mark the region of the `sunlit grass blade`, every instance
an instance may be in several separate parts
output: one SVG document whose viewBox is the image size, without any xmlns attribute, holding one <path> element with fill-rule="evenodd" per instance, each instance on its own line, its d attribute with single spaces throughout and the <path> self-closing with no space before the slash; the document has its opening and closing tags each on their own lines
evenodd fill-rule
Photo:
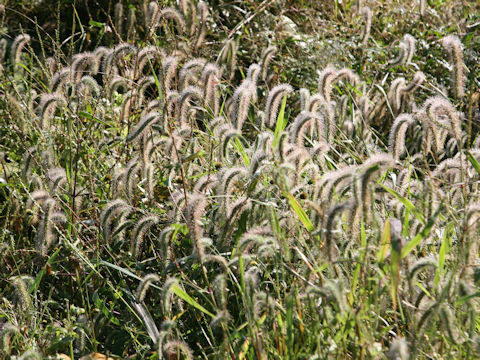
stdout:
<svg viewBox="0 0 480 360">
<path fill-rule="evenodd" d="M 287 95 L 284 95 L 279 112 L 274 133 L 274 139 L 272 145 L 273 148 L 276 148 L 279 142 L 280 135 L 285 128 L 287 124 L 287 120 L 285 118 L 285 110 L 287 98 Z"/>
<path fill-rule="evenodd" d="M 123 289 L 129 299 L 129 302 L 137 314 L 138 317 L 142 320 L 147 332 L 154 343 L 158 342 L 157 341 L 159 336 L 159 332 L 157 327 L 148 309 L 141 303 L 135 297 L 129 290 Z"/>
<path fill-rule="evenodd" d="M 470 162 L 477 172 L 479 175 L 480 173 L 480 164 L 473 155 L 469 152 L 468 151 L 467 155 Z"/>
<path fill-rule="evenodd" d="M 233 143 L 238 153 L 241 155 L 245 165 L 247 168 L 250 164 L 250 160 L 248 156 L 242 143 L 238 137 L 237 136 L 234 140 L 234 143 Z"/>
<path fill-rule="evenodd" d="M 432 229 L 436 219 L 440 212 L 440 211 L 443 207 L 441 204 L 438 209 L 419 234 L 418 234 L 408 243 L 402 248 L 401 257 L 401 258 L 405 258 L 414 248 L 420 244 L 420 242 L 428 236 Z"/>
<path fill-rule="evenodd" d="M 441 246 L 440 246 L 438 258 L 438 267 L 437 267 L 435 276 L 434 281 L 434 286 L 437 287 L 444 269 L 446 254 L 448 254 L 450 250 L 450 244 L 451 240 L 450 235 L 453 228 L 453 224 L 450 224 L 445 231 L 444 234 Z"/>
<path fill-rule="evenodd" d="M 110 126 L 107 123 L 101 120 L 89 113 L 84 111 L 81 111 L 77 114 L 80 116 L 85 118 L 89 120 L 93 120 L 102 124 L 106 126 Z"/>
<path fill-rule="evenodd" d="M 202 306 L 183 290 L 177 285 L 173 285 L 172 287 L 172 291 L 179 297 L 187 303 L 209 316 L 213 318 L 216 316 L 210 312 Z"/>
<path fill-rule="evenodd" d="M 352 284 L 351 290 L 348 298 L 350 305 L 353 305 L 355 293 L 357 288 L 358 283 L 361 269 L 363 263 L 367 248 L 367 239 L 365 229 L 365 224 L 362 219 L 360 223 L 360 227 L 361 247 L 362 248 L 357 264 L 353 273 Z"/>
<path fill-rule="evenodd" d="M 289 200 L 289 202 L 292 208 L 299 218 L 302 223 L 308 231 L 313 231 L 314 227 L 307 215 L 306 213 L 298 202 L 293 195 L 289 192 L 286 194 Z"/>
<path fill-rule="evenodd" d="M 390 245 L 391 238 L 390 227 L 390 219 L 386 219 L 380 243 L 380 249 L 378 253 L 377 260 L 378 263 L 381 264 L 385 261 L 388 249 Z"/>
<path fill-rule="evenodd" d="M 425 224 L 425 220 L 422 213 L 418 210 L 412 202 L 395 191 L 382 184 L 377 184 L 379 185 L 386 191 L 392 195 L 396 198 L 403 204 L 404 204 L 408 211 L 410 211 L 424 226 Z"/>
<path fill-rule="evenodd" d="M 458 306 L 462 305 L 471 300 L 477 297 L 480 297 L 480 291 L 477 291 L 477 292 L 463 296 L 463 297 L 456 301 L 456 306 Z"/>
</svg>

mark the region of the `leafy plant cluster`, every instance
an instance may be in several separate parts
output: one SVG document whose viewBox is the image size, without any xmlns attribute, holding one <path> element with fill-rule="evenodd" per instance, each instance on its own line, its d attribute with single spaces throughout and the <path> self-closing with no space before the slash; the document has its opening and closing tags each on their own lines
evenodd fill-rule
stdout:
<svg viewBox="0 0 480 360">
<path fill-rule="evenodd" d="M 480 356 L 478 239 L 480 162 L 479 119 L 478 48 L 467 46 L 480 41 L 469 29 L 479 25 L 464 19 L 451 29 L 438 29 L 433 40 L 427 36 L 444 4 L 420 1 L 412 31 L 394 32 L 395 41 L 388 49 L 372 27 L 377 11 L 395 11 L 357 1 L 320 9 L 331 16 L 323 44 L 344 41 L 346 58 L 335 52 L 337 62 L 323 63 L 316 76 L 300 88 L 288 77 L 289 41 L 309 53 L 318 41 L 299 30 L 294 34 L 283 30 L 283 40 L 265 46 L 255 59 L 241 43 L 255 43 L 256 18 L 276 16 L 286 23 L 285 12 L 267 14 L 271 3 L 242 4 L 239 22 L 219 36 L 218 14 L 231 15 L 227 25 L 238 17 L 231 2 L 216 2 L 216 8 L 201 1 L 183 0 L 176 5 L 147 2 L 137 5 L 114 4 L 108 23 L 89 21 L 98 44 L 92 45 L 85 24 L 73 22 L 81 31 L 66 39 L 42 39 L 41 30 L 0 39 L 1 69 L 0 248 L 3 254 L 0 270 L 0 355 L 6 359 L 95 358 L 100 352 L 114 358 L 316 359 L 337 358 L 410 359 L 472 358 Z M 339 38 L 339 26 L 358 28 L 352 40 Z M 430 47 L 436 56 L 429 63 L 417 54 Z M 300 1 L 282 5 L 291 12 L 295 7 Z"/>
</svg>

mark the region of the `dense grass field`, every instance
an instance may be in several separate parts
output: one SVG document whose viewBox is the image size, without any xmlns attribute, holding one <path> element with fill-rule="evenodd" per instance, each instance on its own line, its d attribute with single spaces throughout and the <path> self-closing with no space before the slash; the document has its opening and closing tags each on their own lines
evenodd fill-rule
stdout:
<svg viewBox="0 0 480 360">
<path fill-rule="evenodd" d="M 480 255 L 480 6 L 476 1 L 442 0 L 352 1 L 254 0 L 78 2 L 7 1 L 0 9 L 0 359 L 480 359 Z"/>
</svg>

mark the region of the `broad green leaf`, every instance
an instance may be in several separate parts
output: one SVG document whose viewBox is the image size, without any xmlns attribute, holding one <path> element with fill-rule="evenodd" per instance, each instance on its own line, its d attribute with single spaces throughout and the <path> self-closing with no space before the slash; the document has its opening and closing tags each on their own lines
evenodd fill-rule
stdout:
<svg viewBox="0 0 480 360">
<path fill-rule="evenodd" d="M 89 23 L 89 25 L 93 27 L 97 27 L 103 29 L 104 25 L 105 24 L 92 20 L 90 20 Z"/>
<path fill-rule="evenodd" d="M 119 325 L 120 323 L 119 321 L 113 314 L 106 306 L 103 300 L 99 297 L 98 293 L 98 289 L 94 292 L 93 297 L 93 299 L 95 304 L 102 312 L 109 321 L 116 325 Z"/>
</svg>

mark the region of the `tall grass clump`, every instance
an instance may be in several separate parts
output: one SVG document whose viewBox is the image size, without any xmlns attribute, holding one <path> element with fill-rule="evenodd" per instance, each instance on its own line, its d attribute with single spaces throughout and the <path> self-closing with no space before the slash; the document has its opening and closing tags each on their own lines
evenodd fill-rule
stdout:
<svg viewBox="0 0 480 360">
<path fill-rule="evenodd" d="M 475 31 L 477 5 L 468 2 L 418 3 L 420 14 L 412 11 L 412 4 L 402 1 L 392 4 L 363 1 L 281 3 L 182 0 L 158 2 L 116 2 L 107 8 L 86 4 L 43 4 L 50 14 L 10 2 L 0 9 L 1 34 L 0 43 L 0 248 L 3 254 L 0 269 L 0 358 L 219 359 L 472 359 L 480 357 L 478 320 L 480 184 L 478 35 Z"/>
</svg>

